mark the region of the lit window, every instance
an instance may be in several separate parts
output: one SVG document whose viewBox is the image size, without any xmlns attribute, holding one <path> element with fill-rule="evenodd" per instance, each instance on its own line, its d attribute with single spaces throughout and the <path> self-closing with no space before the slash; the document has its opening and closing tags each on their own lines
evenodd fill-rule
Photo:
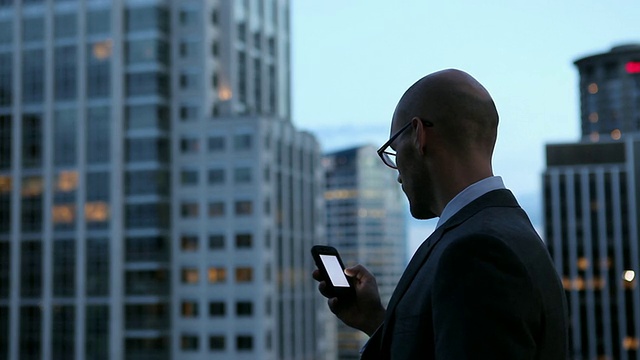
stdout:
<svg viewBox="0 0 640 360">
<path fill-rule="evenodd" d="M 182 269 L 182 283 L 189 284 L 196 284 L 198 281 L 198 270 L 194 268 L 189 268 L 185 269 Z"/>
<path fill-rule="evenodd" d="M 624 280 L 628 282 L 632 282 L 635 278 L 635 272 L 632 270 L 626 270 L 623 275 Z"/>
<path fill-rule="evenodd" d="M 623 341 L 623 348 L 626 350 L 638 350 L 640 347 L 640 341 L 637 337 L 627 336 L 626 336 Z"/>
<path fill-rule="evenodd" d="M 235 279 L 237 283 L 251 282 L 253 279 L 253 269 L 249 267 L 238 267 L 240 268 L 236 268 L 235 275 Z"/>
<path fill-rule="evenodd" d="M 184 235 L 182 236 L 181 237 L 181 249 L 184 251 L 188 251 L 192 252 L 198 250 L 198 239 L 197 235 Z"/>
<path fill-rule="evenodd" d="M 210 283 L 219 283 L 226 282 L 226 268 L 214 267 L 213 268 L 209 268 L 208 273 L 209 284 Z"/>
<path fill-rule="evenodd" d="M 93 202 L 87 202 L 85 205 L 85 215 L 87 222 L 104 222 L 108 220 L 109 216 L 109 206 L 106 202 L 100 201 L 95 201 Z"/>
<path fill-rule="evenodd" d="M 181 305 L 181 313 L 182 317 L 188 318 L 193 317 L 197 317 L 198 315 L 198 305 L 197 301 L 183 301 Z"/>
<path fill-rule="evenodd" d="M 591 142 L 598 142 L 599 140 L 599 133 L 594 131 L 590 134 L 590 138 Z"/>
<path fill-rule="evenodd" d="M 599 119 L 599 116 L 597 112 L 591 112 L 588 117 L 590 122 L 593 123 L 597 123 Z"/>
<path fill-rule="evenodd" d="M 596 94 L 598 91 L 598 85 L 596 83 L 592 83 L 588 85 L 588 92 L 591 94 Z"/>
<path fill-rule="evenodd" d="M 618 129 L 614 129 L 611 133 L 611 138 L 614 140 L 619 140 L 621 137 L 621 131 Z"/>
</svg>

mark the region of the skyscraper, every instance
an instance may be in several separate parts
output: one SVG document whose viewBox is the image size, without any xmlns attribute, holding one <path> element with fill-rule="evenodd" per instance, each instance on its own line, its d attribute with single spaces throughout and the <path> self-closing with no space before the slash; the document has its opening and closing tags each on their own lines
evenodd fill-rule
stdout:
<svg viewBox="0 0 640 360">
<path fill-rule="evenodd" d="M 614 48 L 609 52 L 580 59 L 575 62 L 580 72 L 581 114 L 582 132 L 581 141 L 573 144 L 547 144 L 547 166 L 544 176 L 545 237 L 548 248 L 562 277 L 567 296 L 570 313 L 570 347 L 573 359 L 640 359 L 640 288 L 638 284 L 640 257 L 638 232 L 640 195 L 640 103 L 640 46 L 628 45 Z"/>
<path fill-rule="evenodd" d="M 308 274 L 313 265 L 307 250 L 322 234 L 321 174 L 319 147 L 313 135 L 297 131 L 291 122 L 289 106 L 289 1 L 119 0 L 0 0 L 0 359 L 95 359 L 302 359 L 316 356 L 315 289 Z"/>
<path fill-rule="evenodd" d="M 327 224 L 327 242 L 338 249 L 347 267 L 362 263 L 376 276 L 383 305 L 387 304 L 406 264 L 406 205 L 400 186 L 395 186 L 397 174 L 385 166 L 377 156 L 376 149 L 371 146 L 361 146 L 331 153 L 324 156 L 322 161 L 326 172 L 326 189 L 325 193 Z M 338 343 L 338 359 L 360 359 L 359 351 L 368 338 L 365 334 L 339 323 L 335 335 Z"/>
</svg>

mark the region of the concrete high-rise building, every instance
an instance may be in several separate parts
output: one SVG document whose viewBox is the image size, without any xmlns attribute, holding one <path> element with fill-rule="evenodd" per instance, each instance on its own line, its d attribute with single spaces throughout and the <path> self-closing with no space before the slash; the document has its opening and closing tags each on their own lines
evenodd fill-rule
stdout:
<svg viewBox="0 0 640 360">
<path fill-rule="evenodd" d="M 352 266 L 359 263 L 364 264 L 376 277 L 382 301 L 386 306 L 398 282 L 406 264 L 406 202 L 400 186 L 396 182 L 397 173 L 384 165 L 380 160 L 373 146 L 361 146 L 331 153 L 324 156 L 322 161 L 326 174 L 326 187 L 325 194 L 327 225 L 327 242 L 338 249 L 346 266 Z M 331 335 L 337 338 L 339 359 L 360 359 L 359 351 L 368 338 L 364 333 L 350 328 L 336 320 L 334 326 L 338 329 Z"/>
<path fill-rule="evenodd" d="M 610 52 L 581 59 L 575 62 L 580 71 L 582 134 L 581 141 L 573 144 L 547 144 L 547 167 L 544 173 L 545 240 L 563 281 L 568 300 L 570 316 L 570 348 L 573 359 L 640 359 L 640 287 L 637 280 L 640 275 L 639 212 L 640 190 L 640 46 L 631 45 L 613 48 Z"/>
<path fill-rule="evenodd" d="M 0 359 L 308 359 L 317 357 L 319 336 L 314 301 L 317 295 L 308 271 L 314 267 L 308 253 L 312 243 L 321 242 L 323 230 L 322 170 L 318 143 L 312 135 L 296 130 L 290 120 L 289 71 L 289 1 L 169 0 L 0 0 Z"/>
</svg>

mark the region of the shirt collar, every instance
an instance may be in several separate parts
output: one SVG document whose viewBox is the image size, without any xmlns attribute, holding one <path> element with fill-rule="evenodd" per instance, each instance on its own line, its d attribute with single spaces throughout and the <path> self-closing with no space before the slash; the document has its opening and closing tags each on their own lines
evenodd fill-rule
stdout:
<svg viewBox="0 0 640 360">
<path fill-rule="evenodd" d="M 470 185 L 455 196 L 445 207 L 438 221 L 436 228 L 438 228 L 464 207 L 481 196 L 491 191 L 505 188 L 502 178 L 498 176 L 493 176 L 481 180 Z"/>
</svg>

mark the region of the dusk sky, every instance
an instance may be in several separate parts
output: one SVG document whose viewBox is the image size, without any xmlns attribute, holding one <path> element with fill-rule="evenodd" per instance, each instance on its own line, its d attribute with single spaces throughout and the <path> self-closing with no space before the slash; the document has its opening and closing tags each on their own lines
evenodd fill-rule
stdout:
<svg viewBox="0 0 640 360">
<path fill-rule="evenodd" d="M 541 177 L 545 164 L 545 143 L 576 142 L 579 138 L 578 74 L 573 62 L 578 58 L 610 50 L 613 46 L 640 42 L 640 0 L 608 0 L 502 1 L 484 2 L 465 0 L 460 1 L 292 0 L 291 4 L 292 90 L 293 121 L 298 128 L 316 133 L 324 152 L 365 144 L 381 145 L 388 138 L 391 118 L 396 103 L 407 88 L 425 74 L 448 68 L 457 68 L 468 72 L 482 83 L 494 97 L 500 116 L 499 134 L 494 157 L 494 171 L 514 193 L 537 226 L 541 226 Z M 436 222 L 409 220 L 409 249 L 410 254 L 432 231 Z"/>
</svg>

